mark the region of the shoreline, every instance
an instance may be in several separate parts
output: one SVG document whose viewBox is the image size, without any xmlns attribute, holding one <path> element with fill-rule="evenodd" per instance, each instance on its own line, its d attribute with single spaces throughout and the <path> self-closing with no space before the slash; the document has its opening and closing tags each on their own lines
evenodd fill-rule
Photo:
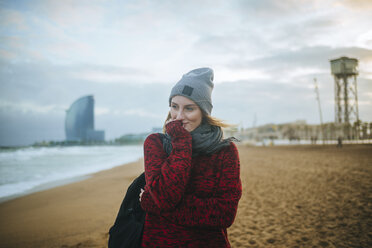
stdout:
<svg viewBox="0 0 372 248">
<path fill-rule="evenodd" d="M 5 175 L 1 178 L 0 195 L 0 203 L 36 192 L 41 191 L 86 179 L 95 173 L 135 161 L 143 157 L 142 146 L 132 146 L 111 148 L 107 146 L 103 148 L 95 146 L 90 148 L 82 147 L 70 147 L 30 148 L 11 151 L 5 151 L 1 153 L 0 166 Z"/>
<path fill-rule="evenodd" d="M 35 193 L 47 190 L 66 185 L 85 180 L 91 177 L 94 173 L 93 174 L 83 175 L 70 178 L 62 179 L 54 181 L 41 184 L 34 187 L 28 190 L 15 194 L 3 197 L 0 198 L 0 204 L 6 202 L 10 200 L 15 199 L 29 195 Z"/>
<path fill-rule="evenodd" d="M 81 175 L 63 179 L 61 179 L 45 183 L 32 187 L 32 188 L 22 192 L 15 194 L 3 197 L 0 198 L 0 205 L 3 203 L 8 202 L 8 201 L 20 198 L 36 193 L 50 190 L 56 188 L 61 187 L 79 182 L 89 179 L 95 176 L 95 175 L 105 171 L 109 171 L 117 167 L 125 166 L 128 164 L 136 163 L 141 160 L 143 160 L 142 156 L 141 158 L 137 159 L 137 160 L 122 164 L 114 166 L 110 168 L 91 173 L 85 175 Z"/>
<path fill-rule="evenodd" d="M 239 203 L 238 212 L 234 223 L 228 230 L 231 247 L 344 247 L 367 247 L 372 244 L 372 237 L 368 235 L 368 229 L 372 222 L 372 209 L 369 209 L 372 184 L 370 177 L 372 173 L 372 145 L 346 145 L 340 149 L 333 145 L 317 146 L 306 145 L 274 146 L 259 147 L 238 145 L 241 164 L 241 178 L 243 186 L 243 194 Z M 13 248 L 17 247 L 46 248 L 52 247 L 69 248 L 107 247 L 108 231 L 113 224 L 128 186 L 144 169 L 143 158 L 134 162 L 125 164 L 93 174 L 87 179 L 31 194 L 0 203 L 0 247 Z"/>
</svg>

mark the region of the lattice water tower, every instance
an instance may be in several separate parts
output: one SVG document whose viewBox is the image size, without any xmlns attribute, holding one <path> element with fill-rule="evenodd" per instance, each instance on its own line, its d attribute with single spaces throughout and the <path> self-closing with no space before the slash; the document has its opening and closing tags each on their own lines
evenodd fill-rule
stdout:
<svg viewBox="0 0 372 248">
<path fill-rule="evenodd" d="M 335 82 L 335 123 L 340 124 L 347 124 L 347 126 L 351 126 L 355 122 L 359 121 L 358 105 L 357 88 L 357 78 L 358 73 L 357 69 L 358 65 L 358 60 L 353 58 L 341 57 L 341 58 L 330 60 L 331 66 L 331 72 L 334 76 Z"/>
</svg>

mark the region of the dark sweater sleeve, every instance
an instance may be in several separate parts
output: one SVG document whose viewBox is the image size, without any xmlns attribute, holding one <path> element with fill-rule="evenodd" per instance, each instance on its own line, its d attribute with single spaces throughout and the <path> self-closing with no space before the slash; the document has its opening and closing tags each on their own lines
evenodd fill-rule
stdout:
<svg viewBox="0 0 372 248">
<path fill-rule="evenodd" d="M 147 137 L 144 144 L 144 157 L 146 182 L 145 191 L 142 196 L 141 201 L 141 206 L 145 211 L 150 212 L 157 213 L 169 210 L 175 207 L 181 200 L 184 194 L 191 170 L 192 144 L 192 138 L 189 132 L 184 129 L 179 121 L 174 121 L 166 125 L 167 132 L 172 138 L 172 151 L 168 158 L 164 151 L 162 142 L 158 134 L 153 134 Z"/>
<path fill-rule="evenodd" d="M 169 220 L 178 224 L 186 226 L 211 227 L 227 227 L 231 226 L 235 218 L 240 197 L 242 193 L 242 188 L 240 178 L 240 165 L 238 151 L 235 145 L 231 143 L 230 147 L 225 153 L 223 160 L 223 166 L 221 174 L 221 178 L 217 189 L 213 197 L 207 198 L 198 198 L 195 194 L 185 195 L 181 202 L 175 209 L 161 214 Z"/>
</svg>

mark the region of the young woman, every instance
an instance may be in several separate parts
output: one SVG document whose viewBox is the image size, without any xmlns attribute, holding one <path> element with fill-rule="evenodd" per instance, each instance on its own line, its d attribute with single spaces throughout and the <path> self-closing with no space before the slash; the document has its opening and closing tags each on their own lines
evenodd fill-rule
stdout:
<svg viewBox="0 0 372 248">
<path fill-rule="evenodd" d="M 213 87 L 213 71 L 209 68 L 200 68 L 191 71 L 183 76 L 179 82 L 173 87 L 169 98 L 170 110 L 168 117 L 165 123 L 165 135 L 159 134 L 152 134 L 145 139 L 144 150 L 146 185 L 140 196 L 141 206 L 146 212 L 146 216 L 142 241 L 142 247 L 230 247 L 227 234 L 226 228 L 232 225 L 235 217 L 239 200 L 241 196 L 240 166 L 238 151 L 234 143 L 232 143 L 233 138 L 223 139 L 221 127 L 227 126 L 220 121 L 210 116 L 212 108 L 211 95 Z"/>
</svg>

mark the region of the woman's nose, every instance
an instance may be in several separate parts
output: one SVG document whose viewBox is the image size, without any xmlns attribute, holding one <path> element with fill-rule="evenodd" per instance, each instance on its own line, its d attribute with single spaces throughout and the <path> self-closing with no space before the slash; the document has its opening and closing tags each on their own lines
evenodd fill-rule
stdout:
<svg viewBox="0 0 372 248">
<path fill-rule="evenodd" d="M 177 113 L 176 120 L 183 120 L 184 118 L 183 111 L 180 111 Z"/>
</svg>

